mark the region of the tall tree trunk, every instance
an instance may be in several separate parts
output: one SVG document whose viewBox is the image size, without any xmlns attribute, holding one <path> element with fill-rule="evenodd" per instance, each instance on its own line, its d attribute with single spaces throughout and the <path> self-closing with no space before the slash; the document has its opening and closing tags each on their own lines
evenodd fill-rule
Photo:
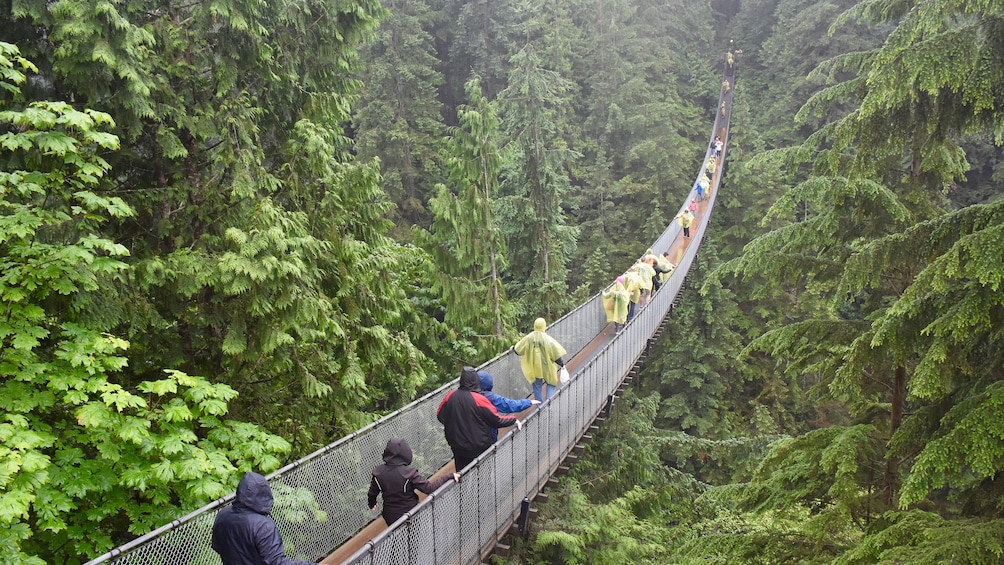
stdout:
<svg viewBox="0 0 1004 565">
<path fill-rule="evenodd" d="M 495 240 L 493 223 L 491 213 L 491 207 L 489 169 L 486 161 L 487 157 L 482 154 L 482 180 L 485 191 L 485 200 L 488 236 L 488 248 L 489 252 L 491 284 L 490 285 L 493 304 L 493 310 L 495 317 L 494 323 L 496 337 L 503 338 L 503 327 L 501 313 L 499 286 L 500 285 L 494 243 Z"/>
<path fill-rule="evenodd" d="M 894 435 L 902 423 L 906 398 L 906 369 L 901 365 L 895 368 L 891 403 L 890 438 Z M 891 455 L 887 457 L 883 485 L 886 495 L 886 501 L 891 507 L 894 503 L 898 490 L 898 470 L 899 462 L 897 458 Z"/>
</svg>

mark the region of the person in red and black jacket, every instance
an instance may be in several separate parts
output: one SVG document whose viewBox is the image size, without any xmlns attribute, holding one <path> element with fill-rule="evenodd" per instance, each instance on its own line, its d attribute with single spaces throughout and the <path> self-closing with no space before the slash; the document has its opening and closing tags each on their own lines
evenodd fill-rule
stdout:
<svg viewBox="0 0 1004 565">
<path fill-rule="evenodd" d="M 493 444 L 494 440 L 491 432 L 493 428 L 502 428 L 516 425 L 519 430 L 523 425 L 516 417 L 501 417 L 492 402 L 480 393 L 479 375 L 474 367 L 464 367 L 461 374 L 459 388 L 446 394 L 437 410 L 437 418 L 444 426 L 445 437 L 454 455 L 455 461 L 455 469 L 459 472 Z"/>
</svg>

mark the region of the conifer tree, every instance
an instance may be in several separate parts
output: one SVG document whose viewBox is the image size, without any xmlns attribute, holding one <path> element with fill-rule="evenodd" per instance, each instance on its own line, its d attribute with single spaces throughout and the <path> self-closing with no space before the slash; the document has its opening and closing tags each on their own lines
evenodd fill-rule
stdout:
<svg viewBox="0 0 1004 565">
<path fill-rule="evenodd" d="M 771 215 L 787 218 L 805 202 L 810 213 L 752 243 L 736 266 L 743 273 L 767 274 L 774 284 L 792 286 L 794 275 L 803 278 L 802 287 L 830 301 L 830 315 L 783 327 L 767 334 L 753 345 L 785 357 L 795 371 L 817 370 L 828 376 L 828 391 L 849 402 L 874 425 L 871 434 L 888 442 L 881 479 L 874 490 L 886 504 L 902 508 L 926 499 L 966 501 L 957 511 L 982 515 L 990 510 L 979 501 L 995 490 L 992 480 L 999 470 L 1000 436 L 995 419 L 985 418 L 997 405 L 996 365 L 1001 358 L 997 319 L 1001 319 L 999 242 L 1001 230 L 999 205 L 972 206 L 947 215 L 941 191 L 965 173 L 967 163 L 958 143 L 965 134 L 986 130 L 1001 140 L 1002 70 L 993 63 L 1004 44 L 1001 5 L 984 3 L 892 2 L 861 2 L 841 19 L 896 25 L 881 48 L 839 57 L 818 68 L 817 75 L 839 80 L 844 69 L 854 69 L 855 75 L 817 94 L 800 112 L 800 119 L 822 116 L 840 103 L 853 103 L 853 111 L 819 129 L 804 145 L 780 154 L 792 164 L 812 163 L 814 174 L 775 204 Z M 975 543 L 977 559 L 993 559 L 996 549 Z M 915 541 L 894 535 L 882 543 L 913 545 Z M 956 534 L 969 536 L 960 520 Z"/>
<path fill-rule="evenodd" d="M 656 235 L 663 230 L 679 204 L 680 196 L 688 193 L 693 183 L 693 163 L 699 160 L 707 140 L 707 121 L 700 117 L 699 103 L 689 102 L 718 92 L 717 57 L 709 55 L 713 34 L 705 9 L 694 3 L 611 2 L 600 0 L 577 4 L 573 18 L 582 31 L 570 75 L 576 77 L 580 90 L 573 103 L 581 123 L 578 143 L 572 147 L 584 155 L 572 175 L 590 189 L 570 193 L 579 208 L 578 223 L 583 234 L 578 247 L 583 250 L 603 249 L 612 262 L 622 261 L 612 271 L 626 269 Z M 687 40 L 680 43 L 680 49 L 673 49 L 674 28 L 682 27 L 687 22 Z M 707 76 L 703 84 L 687 85 L 680 76 Z M 581 264 L 586 259 L 577 257 L 573 260 Z"/>
<path fill-rule="evenodd" d="M 447 46 L 448 60 L 447 88 L 455 92 L 454 98 L 460 98 L 460 93 L 467 91 L 466 82 L 473 77 L 478 77 L 484 96 L 494 100 L 505 86 L 509 69 L 509 60 L 516 50 L 516 38 L 520 32 L 515 0 L 443 0 L 445 13 L 452 15 Z"/>
<path fill-rule="evenodd" d="M 363 409 L 395 405 L 411 397 L 430 366 L 405 333 L 410 325 L 434 332 L 435 324 L 398 293 L 412 282 L 386 280 L 408 256 L 385 240 L 387 201 L 380 191 L 376 163 L 354 160 L 344 129 L 357 88 L 358 46 L 385 13 L 374 1 L 312 0 L 298 3 L 128 4 L 19 2 L 11 14 L 47 40 L 24 40 L 43 60 L 43 84 L 113 115 L 124 148 L 107 156 L 118 181 L 112 190 L 137 212 L 133 219 L 111 222 L 105 230 L 130 248 L 130 277 L 93 295 L 104 304 L 103 328 L 128 333 L 136 345 L 129 351 L 134 382 L 154 377 L 147 373 L 168 366 L 213 378 L 242 392 L 233 404 L 233 414 L 282 429 L 303 453 L 371 419 Z"/>
<path fill-rule="evenodd" d="M 106 224 L 136 215 L 121 197 L 109 194 L 111 167 L 103 156 L 120 148 L 111 115 L 90 109 L 78 110 L 64 101 L 22 101 L 20 87 L 35 68 L 12 44 L 0 43 L 0 222 L 0 440 L 0 553 L 6 563 L 69 563 L 82 561 L 176 517 L 176 506 L 192 510 L 233 490 L 231 478 L 243 470 L 269 471 L 279 467 L 291 444 L 252 424 L 227 418 L 228 404 L 238 395 L 232 387 L 165 367 L 145 381 L 128 379 L 130 341 L 105 329 L 109 307 L 100 290 L 130 276 L 129 249 L 103 232 Z"/>
<path fill-rule="evenodd" d="M 530 317 L 542 316 L 552 319 L 568 310 L 567 268 L 563 261 L 573 250 L 575 230 L 566 225 L 562 204 L 569 189 L 569 182 L 564 162 L 576 156 L 557 138 L 556 107 L 562 103 L 569 84 L 555 72 L 544 68 L 532 45 L 528 43 L 510 60 L 515 67 L 510 73 L 510 84 L 500 95 L 500 103 L 511 159 L 507 176 L 502 188 L 507 197 L 499 201 L 499 220 L 507 235 L 512 288 Z"/>
<path fill-rule="evenodd" d="M 684 431 L 698 437 L 713 438 L 729 438 L 734 432 L 745 433 L 745 428 L 732 429 L 738 422 L 730 420 L 730 415 L 739 420 L 738 413 L 751 413 L 741 395 L 745 391 L 746 370 L 735 360 L 742 348 L 742 334 L 738 331 L 745 324 L 731 291 L 718 285 L 700 286 L 703 277 L 697 274 L 692 282 L 697 288 L 685 290 L 667 328 L 666 336 L 653 351 L 651 364 L 641 382 L 647 382 L 649 375 L 653 377 L 662 398 L 659 411 L 659 425 L 664 429 Z M 717 260 L 717 254 L 711 242 L 704 242 L 695 273 L 706 273 Z M 774 417 L 784 417 L 781 412 Z"/>
<path fill-rule="evenodd" d="M 440 185 L 437 196 L 429 202 L 434 218 L 430 230 L 416 233 L 417 242 L 430 253 L 438 270 L 435 276 L 434 289 L 443 297 L 446 323 L 459 333 L 479 341 L 477 348 L 482 353 L 489 352 L 512 333 L 513 308 L 508 304 L 501 274 L 507 263 L 503 232 L 498 228 L 493 206 L 498 195 L 499 177 L 502 170 L 499 123 L 496 105 L 482 94 L 478 80 L 474 79 L 466 85 L 470 104 L 459 109 L 460 125 L 454 129 L 448 144 L 450 186 Z"/>
<path fill-rule="evenodd" d="M 433 38 L 425 28 L 431 28 L 436 16 L 428 3 L 414 0 L 393 0 L 382 4 L 391 14 L 381 21 L 374 40 L 362 53 L 364 68 L 360 78 L 363 84 L 353 122 L 355 130 L 356 148 L 361 160 L 380 157 L 383 190 L 398 207 L 392 213 L 398 225 L 395 235 L 410 238 L 410 225 L 428 226 L 431 220 L 426 206 L 436 184 L 446 179 L 439 173 L 441 160 L 441 140 L 445 133 L 437 91 L 443 82 Z"/>
</svg>

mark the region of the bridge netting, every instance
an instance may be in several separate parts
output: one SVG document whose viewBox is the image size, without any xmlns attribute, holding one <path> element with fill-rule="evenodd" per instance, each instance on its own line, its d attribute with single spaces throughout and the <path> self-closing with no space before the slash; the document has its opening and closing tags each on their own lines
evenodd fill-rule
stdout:
<svg viewBox="0 0 1004 565">
<path fill-rule="evenodd" d="M 606 405 L 671 310 L 703 240 L 718 193 L 722 168 L 719 164 L 704 210 L 691 229 L 691 237 L 670 277 L 620 333 L 608 340 L 558 391 L 525 418 L 522 430 L 508 433 L 464 470 L 461 482 L 446 484 L 374 538 L 343 563 L 353 564 L 476 564 L 514 524 L 523 499 L 534 499 Z M 435 412 L 443 397 L 457 385 L 455 380 L 344 438 L 274 472 L 267 477 L 276 499 L 271 515 L 281 532 L 288 557 L 319 561 L 355 535 L 371 521 L 367 498 L 371 469 L 382 461 L 383 450 L 391 437 L 405 438 L 414 451 L 413 465 L 426 477 L 453 459 Z M 219 510 L 232 502 L 234 495 L 229 495 L 92 560 L 86 565 L 220 565 L 220 558 L 210 547 L 212 525 Z M 549 326 L 547 332 L 564 345 L 571 360 L 608 327 L 599 293 Z M 510 350 L 479 367 L 493 374 L 496 392 L 511 398 L 525 398 L 532 392 L 520 369 L 518 357 Z M 727 65 L 722 78 L 731 85 L 722 89 L 711 138 L 719 136 L 725 144 L 720 163 L 725 164 L 735 69 Z M 681 228 L 673 219 L 651 248 L 657 255 L 667 251 L 680 236 Z M 704 164 L 713 152 L 710 142 L 696 178 L 704 174 Z M 696 195 L 692 190 L 678 211 L 682 212 Z"/>
</svg>

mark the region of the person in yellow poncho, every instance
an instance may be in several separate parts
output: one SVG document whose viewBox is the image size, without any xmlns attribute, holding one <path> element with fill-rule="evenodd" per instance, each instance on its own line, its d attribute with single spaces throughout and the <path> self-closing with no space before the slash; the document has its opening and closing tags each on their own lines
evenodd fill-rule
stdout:
<svg viewBox="0 0 1004 565">
<path fill-rule="evenodd" d="M 661 256 L 658 256 L 657 259 L 659 267 L 659 275 L 660 283 L 665 283 L 669 278 L 675 266 L 669 259 L 670 254 L 669 250 Z"/>
<path fill-rule="evenodd" d="M 697 182 L 695 186 L 696 196 L 697 196 L 696 200 L 700 202 L 704 200 L 706 194 L 708 194 L 710 189 L 711 184 L 711 180 L 707 174 L 703 174 L 701 178 Z"/>
<path fill-rule="evenodd" d="M 624 286 L 629 295 L 629 299 L 627 319 L 628 323 L 634 316 L 636 311 L 636 307 L 640 299 L 641 293 L 641 279 L 635 266 L 632 266 L 627 273 L 624 274 Z"/>
<path fill-rule="evenodd" d="M 640 279 L 641 293 L 639 301 L 639 306 L 645 306 L 650 299 L 653 287 L 653 279 L 656 274 L 654 267 L 650 264 L 645 256 L 636 263 L 635 268 Z"/>
<path fill-rule="evenodd" d="M 520 364 L 524 376 L 532 386 L 535 399 L 542 402 L 555 393 L 559 384 L 558 369 L 565 366 L 562 358 L 566 353 L 564 347 L 546 333 L 546 321 L 542 318 L 537 318 L 534 323 L 534 330 L 518 341 L 513 347 L 514 352 L 521 357 Z"/>
<path fill-rule="evenodd" d="M 654 275 L 652 279 L 652 297 L 660 289 L 667 273 L 671 270 L 665 261 L 661 261 L 662 257 L 651 254 L 645 255 L 645 261 L 650 265 L 654 272 Z"/>
<path fill-rule="evenodd" d="M 683 230 L 684 235 L 685 239 L 690 237 L 690 229 L 693 222 L 695 218 L 694 214 L 687 209 L 686 209 L 678 215 L 677 218 L 679 223 Z"/>
<path fill-rule="evenodd" d="M 625 289 L 623 276 L 618 276 L 612 286 L 607 290 L 602 293 L 603 306 L 606 314 L 607 322 L 614 322 L 615 326 L 615 331 L 620 331 L 625 323 L 627 318 L 628 306 L 630 299 L 628 291 Z"/>
</svg>

